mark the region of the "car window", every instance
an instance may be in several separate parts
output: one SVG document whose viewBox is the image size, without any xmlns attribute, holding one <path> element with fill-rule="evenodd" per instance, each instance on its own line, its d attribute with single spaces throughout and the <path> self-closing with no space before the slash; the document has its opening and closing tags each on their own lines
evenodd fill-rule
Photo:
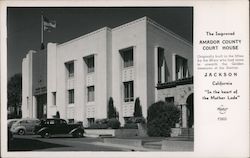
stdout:
<svg viewBox="0 0 250 158">
<path fill-rule="evenodd" d="M 46 120 L 46 124 L 50 124 L 50 120 Z"/>
<path fill-rule="evenodd" d="M 26 124 L 27 123 L 30 124 L 34 121 L 30 120 L 27 120 Z"/>
<path fill-rule="evenodd" d="M 16 122 L 18 121 L 16 119 L 15 121 L 11 121 L 7 124 L 10 126 L 11 126 Z"/>
<path fill-rule="evenodd" d="M 60 124 L 60 120 L 54 120 L 55 124 Z"/>
<path fill-rule="evenodd" d="M 66 124 L 67 122 L 65 120 L 61 120 L 61 124 Z"/>
<path fill-rule="evenodd" d="M 22 120 L 21 122 L 20 120 L 20 124 L 24 124 L 28 122 L 26 120 Z"/>
<path fill-rule="evenodd" d="M 51 125 L 55 124 L 55 121 L 54 120 L 50 120 L 50 123 L 48 124 L 53 124 Z"/>
</svg>

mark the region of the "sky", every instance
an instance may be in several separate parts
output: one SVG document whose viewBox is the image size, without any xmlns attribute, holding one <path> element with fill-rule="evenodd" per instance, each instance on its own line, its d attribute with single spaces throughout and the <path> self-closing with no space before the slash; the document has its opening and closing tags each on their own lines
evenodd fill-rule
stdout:
<svg viewBox="0 0 250 158">
<path fill-rule="evenodd" d="M 22 69 L 22 59 L 25 57 L 29 50 L 34 50 L 39 51 L 41 43 L 41 14 L 42 14 L 51 20 L 56 20 L 56 28 L 50 32 L 44 32 L 44 41 L 46 45 L 49 42 L 59 43 L 59 44 L 81 36 L 106 26 L 112 28 L 116 27 L 140 18 L 146 16 L 192 43 L 193 41 L 193 8 L 159 7 L 152 8 L 148 7 L 138 7 L 126 8 L 122 7 L 116 8 L 105 8 L 101 7 L 97 8 L 45 8 L 31 7 L 33 8 L 13 7 L 9 7 L 7 10 L 7 71 L 8 79 L 16 73 L 21 73 Z"/>
</svg>

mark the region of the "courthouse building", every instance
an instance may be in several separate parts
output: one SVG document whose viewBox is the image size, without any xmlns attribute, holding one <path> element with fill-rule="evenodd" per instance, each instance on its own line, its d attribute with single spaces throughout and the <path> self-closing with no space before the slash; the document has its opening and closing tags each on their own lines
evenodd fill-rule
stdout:
<svg viewBox="0 0 250 158">
<path fill-rule="evenodd" d="M 180 127 L 192 126 L 193 104 L 193 48 L 191 44 L 169 30 L 146 17 L 139 19 L 114 28 L 105 27 L 80 37 L 61 44 L 52 43 L 48 43 L 47 49 L 40 51 L 29 51 L 22 64 L 23 86 L 22 97 L 22 107 L 23 117 L 50 118 L 56 115 L 57 111 L 60 113 L 60 117 L 72 121 L 82 121 L 85 126 L 97 119 L 107 118 L 107 106 L 109 98 L 112 97 L 117 111 L 119 112 L 119 120 L 123 125 L 126 119 L 133 116 L 135 99 L 139 97 L 141 103 L 143 115 L 146 119 L 148 107 L 157 101 L 162 100 L 168 102 L 172 102 L 181 109 L 182 116 Z"/>
</svg>

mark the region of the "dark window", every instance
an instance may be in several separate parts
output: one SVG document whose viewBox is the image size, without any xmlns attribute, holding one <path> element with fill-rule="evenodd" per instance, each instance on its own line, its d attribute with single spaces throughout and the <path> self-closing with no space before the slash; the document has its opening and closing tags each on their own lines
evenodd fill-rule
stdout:
<svg viewBox="0 0 250 158">
<path fill-rule="evenodd" d="M 96 118 L 87 118 L 88 122 L 88 126 L 92 125 L 93 123 L 94 125 L 95 119 Z"/>
<path fill-rule="evenodd" d="M 70 63 L 66 63 L 66 67 L 68 72 L 68 76 L 69 78 L 74 77 L 74 62 L 68 62 Z"/>
<path fill-rule="evenodd" d="M 130 49 L 121 50 L 120 52 L 122 56 L 123 62 L 124 63 L 123 66 L 124 68 L 128 67 L 133 66 L 133 48 L 128 48 Z"/>
<path fill-rule="evenodd" d="M 174 103 L 174 97 L 166 97 L 165 99 L 166 103 L 170 103 L 168 104 L 173 103 Z"/>
<path fill-rule="evenodd" d="M 95 63 L 94 62 L 94 56 L 90 56 L 92 57 L 87 57 L 85 61 L 86 61 L 87 67 L 87 72 L 90 73 L 94 72 Z"/>
<path fill-rule="evenodd" d="M 70 89 L 72 90 L 68 90 L 68 96 L 69 104 L 73 104 L 74 102 L 74 89 Z"/>
<path fill-rule="evenodd" d="M 132 123 L 128 121 L 130 121 L 132 117 L 124 117 L 125 124 L 126 123 Z"/>
<path fill-rule="evenodd" d="M 53 124 L 51 125 L 55 124 L 55 121 L 54 120 L 50 120 L 49 123 L 49 124 Z"/>
<path fill-rule="evenodd" d="M 68 119 L 68 123 L 74 123 L 74 119 Z"/>
<path fill-rule="evenodd" d="M 52 92 L 52 99 L 53 105 L 56 105 L 56 92 Z"/>
<path fill-rule="evenodd" d="M 64 120 L 60 120 L 60 123 L 62 124 L 66 124 L 68 123 Z"/>
<path fill-rule="evenodd" d="M 134 88 L 133 83 L 133 81 L 128 81 L 130 82 L 124 82 L 124 102 L 129 102 L 134 100 L 134 91 L 133 86 Z"/>
<path fill-rule="evenodd" d="M 165 83 L 167 78 L 166 67 L 167 67 L 166 64 L 166 60 L 164 54 L 164 49 L 159 47 L 157 50 L 158 62 L 158 83 Z"/>
<path fill-rule="evenodd" d="M 176 55 L 175 61 L 176 63 L 176 80 L 185 78 L 189 77 L 188 67 L 187 63 L 187 59 L 184 58 L 180 56 Z"/>
<path fill-rule="evenodd" d="M 88 97 L 87 95 L 88 101 L 89 102 L 93 102 L 95 99 L 95 91 L 94 86 L 90 86 L 88 87 L 87 88 L 87 93 Z"/>
</svg>

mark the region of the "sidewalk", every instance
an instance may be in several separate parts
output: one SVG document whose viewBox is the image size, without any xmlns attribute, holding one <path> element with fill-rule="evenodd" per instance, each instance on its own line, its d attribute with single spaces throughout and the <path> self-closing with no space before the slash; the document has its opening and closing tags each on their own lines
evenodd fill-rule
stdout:
<svg viewBox="0 0 250 158">
<path fill-rule="evenodd" d="M 103 138 L 103 142 L 92 142 L 92 144 L 104 146 L 115 147 L 117 147 L 132 151 L 193 151 L 194 147 L 194 143 L 192 139 L 186 138 L 176 138 L 154 137 L 133 137 L 128 138 Z"/>
</svg>

